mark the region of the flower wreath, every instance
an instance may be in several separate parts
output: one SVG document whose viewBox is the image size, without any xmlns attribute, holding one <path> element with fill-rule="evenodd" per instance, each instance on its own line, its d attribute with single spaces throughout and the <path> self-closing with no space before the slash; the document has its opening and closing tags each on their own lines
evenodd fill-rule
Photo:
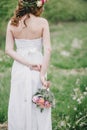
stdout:
<svg viewBox="0 0 87 130">
<path fill-rule="evenodd" d="M 48 0 L 40 0 L 29 2 L 23 0 L 23 3 L 24 7 L 31 7 L 33 5 L 37 5 L 35 6 L 40 7 L 44 5 L 47 1 Z"/>
</svg>

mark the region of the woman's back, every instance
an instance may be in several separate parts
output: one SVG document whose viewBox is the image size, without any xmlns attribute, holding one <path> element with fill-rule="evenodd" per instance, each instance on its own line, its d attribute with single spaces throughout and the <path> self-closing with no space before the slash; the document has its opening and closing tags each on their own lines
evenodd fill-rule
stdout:
<svg viewBox="0 0 87 130">
<path fill-rule="evenodd" d="M 35 39 L 43 37 L 43 32 L 46 22 L 47 21 L 43 18 L 34 16 L 35 15 L 30 14 L 30 17 L 29 18 L 25 18 L 28 17 L 26 15 L 20 20 L 19 25 L 20 26 L 14 27 L 16 26 L 12 26 L 10 25 L 12 33 L 13 33 L 14 38 L 19 39 Z M 25 25 L 24 23 L 25 20 Z"/>
</svg>

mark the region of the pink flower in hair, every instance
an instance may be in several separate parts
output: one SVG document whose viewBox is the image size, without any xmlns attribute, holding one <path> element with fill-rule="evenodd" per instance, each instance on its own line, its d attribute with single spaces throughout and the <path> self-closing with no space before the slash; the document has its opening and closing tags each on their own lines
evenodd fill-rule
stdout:
<svg viewBox="0 0 87 130">
<path fill-rule="evenodd" d="M 46 0 L 41 0 L 43 4 L 48 1 Z"/>
<path fill-rule="evenodd" d="M 44 0 L 40 0 L 42 1 L 42 4 L 44 4 Z"/>
</svg>

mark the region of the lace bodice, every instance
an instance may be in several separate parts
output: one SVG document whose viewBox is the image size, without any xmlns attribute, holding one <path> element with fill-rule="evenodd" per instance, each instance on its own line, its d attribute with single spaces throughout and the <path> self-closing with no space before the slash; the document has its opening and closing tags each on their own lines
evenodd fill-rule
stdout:
<svg viewBox="0 0 87 130">
<path fill-rule="evenodd" d="M 38 38 L 38 39 L 29 40 L 23 39 L 15 39 L 16 49 L 17 53 L 18 53 L 23 56 L 27 59 L 32 63 L 41 63 L 42 61 L 42 44 L 43 46 L 42 42 L 43 42 L 42 38 Z"/>
<path fill-rule="evenodd" d="M 21 49 L 26 50 L 31 50 L 35 49 L 39 51 L 41 51 L 42 47 L 42 38 L 39 38 L 37 39 L 28 40 L 24 39 L 15 39 L 15 42 L 17 50 L 23 50 Z"/>
</svg>

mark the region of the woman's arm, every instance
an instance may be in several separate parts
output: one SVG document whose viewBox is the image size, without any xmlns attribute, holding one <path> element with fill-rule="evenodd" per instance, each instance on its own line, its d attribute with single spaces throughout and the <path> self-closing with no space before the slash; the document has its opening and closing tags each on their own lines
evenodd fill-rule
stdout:
<svg viewBox="0 0 87 130">
<path fill-rule="evenodd" d="M 5 53 L 11 57 L 15 60 L 19 62 L 24 65 L 26 65 L 26 66 L 31 68 L 32 69 L 37 70 L 35 71 L 40 71 L 41 67 L 40 65 L 31 65 L 28 60 L 27 60 L 16 52 L 14 49 L 14 39 L 11 29 L 10 21 L 7 27 L 6 40 Z"/>
<path fill-rule="evenodd" d="M 25 65 L 29 66 L 30 65 L 28 61 L 23 58 L 23 57 L 18 54 L 17 53 L 14 49 L 14 38 L 12 33 L 11 28 L 10 22 L 9 22 L 7 27 L 6 40 L 5 53 L 11 57 L 15 60 Z"/>
<path fill-rule="evenodd" d="M 44 22 L 43 35 L 43 42 L 44 50 L 44 54 L 42 66 L 40 74 L 41 76 L 41 80 L 45 80 L 45 75 L 47 71 L 50 59 L 51 53 L 51 46 L 50 35 L 49 26 L 47 21 Z"/>
</svg>

